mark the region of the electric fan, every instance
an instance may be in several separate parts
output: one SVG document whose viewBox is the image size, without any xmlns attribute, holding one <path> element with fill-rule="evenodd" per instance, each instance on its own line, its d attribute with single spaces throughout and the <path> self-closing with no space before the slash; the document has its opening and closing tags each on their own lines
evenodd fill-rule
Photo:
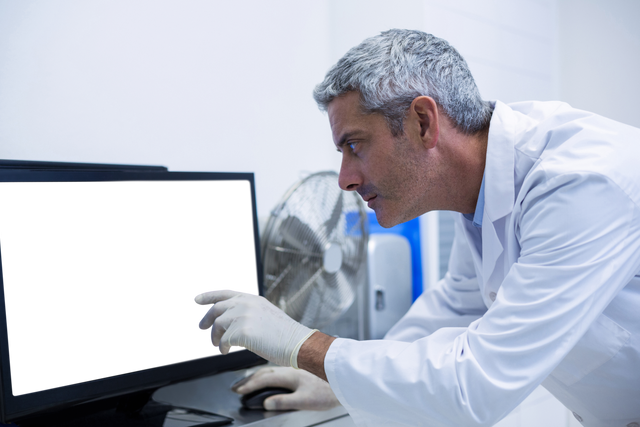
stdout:
<svg viewBox="0 0 640 427">
<path fill-rule="evenodd" d="M 354 302 L 358 288 L 366 279 L 366 260 L 368 233 L 368 225 L 363 203 L 357 193 L 343 191 L 338 187 L 338 174 L 331 171 L 314 173 L 291 187 L 273 211 L 266 225 L 261 249 L 263 264 L 265 297 L 294 319 L 308 327 L 320 329 L 338 319 Z"/>
</svg>

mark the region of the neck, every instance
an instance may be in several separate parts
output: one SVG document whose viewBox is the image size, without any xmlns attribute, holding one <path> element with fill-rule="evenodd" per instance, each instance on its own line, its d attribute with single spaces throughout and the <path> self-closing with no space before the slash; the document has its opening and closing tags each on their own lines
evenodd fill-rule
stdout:
<svg viewBox="0 0 640 427">
<path fill-rule="evenodd" d="M 470 193 L 469 197 L 473 207 L 469 213 L 474 212 L 476 207 L 485 170 L 488 141 L 488 128 L 480 132 L 472 138 L 475 142 L 471 144 L 476 146 L 476 151 L 473 163 L 473 170 L 471 178 L 470 176 L 469 189 Z"/>
<path fill-rule="evenodd" d="M 448 206 L 444 209 L 464 213 L 471 213 L 475 212 L 485 168 L 486 156 L 488 141 L 488 129 L 472 135 L 462 134 L 451 128 L 447 133 L 445 142 L 446 148 L 443 154 L 447 157 L 448 176 L 447 180 L 449 184 L 448 195 Z"/>
</svg>

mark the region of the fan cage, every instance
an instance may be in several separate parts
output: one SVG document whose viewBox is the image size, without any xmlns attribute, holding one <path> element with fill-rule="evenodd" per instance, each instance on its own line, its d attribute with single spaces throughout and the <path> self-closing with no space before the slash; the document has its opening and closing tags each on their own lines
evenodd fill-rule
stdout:
<svg viewBox="0 0 640 427">
<path fill-rule="evenodd" d="M 263 264 L 265 297 L 294 319 L 309 327 L 320 328 L 330 324 L 340 317 L 354 302 L 358 288 L 363 285 L 366 278 L 366 247 L 368 239 L 368 221 L 363 202 L 357 193 L 340 190 L 338 183 L 338 174 L 332 171 L 314 173 L 297 183 L 286 192 L 282 200 L 272 212 L 266 225 L 261 250 Z M 336 271 L 326 266 L 326 254 L 328 247 L 339 245 L 342 262 Z"/>
</svg>

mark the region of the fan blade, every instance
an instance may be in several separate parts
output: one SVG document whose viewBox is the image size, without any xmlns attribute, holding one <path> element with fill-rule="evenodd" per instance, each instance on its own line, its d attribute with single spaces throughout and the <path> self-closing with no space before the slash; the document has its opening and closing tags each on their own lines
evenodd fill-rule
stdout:
<svg viewBox="0 0 640 427">
<path fill-rule="evenodd" d="M 359 237 L 348 237 L 340 242 L 343 254 L 343 259 L 342 263 L 343 267 L 347 267 L 358 268 L 362 264 L 364 255 L 364 248 L 363 239 Z"/>
<path fill-rule="evenodd" d="M 293 266 L 292 264 L 288 264 L 286 268 L 280 273 L 270 285 L 268 285 L 265 291 L 265 297 L 269 299 L 269 297 L 273 290 L 278 286 L 291 270 Z"/>
<path fill-rule="evenodd" d="M 328 219 L 324 224 L 325 228 L 325 233 L 327 237 L 330 236 L 336 227 L 342 215 L 343 207 L 343 193 L 341 190 L 338 194 L 338 199 L 335 204 L 332 211 L 331 215 Z"/>
<path fill-rule="evenodd" d="M 323 255 L 324 254 L 318 252 L 302 251 L 295 249 L 291 249 L 280 246 L 272 245 L 267 248 L 281 253 L 285 253 L 295 255 L 305 256 L 322 257 Z"/>
<path fill-rule="evenodd" d="M 296 292 L 292 294 L 288 301 L 288 303 L 292 305 L 298 303 L 298 299 L 307 292 L 308 288 L 309 288 L 315 283 L 318 278 L 322 274 L 323 270 L 322 268 L 319 268 Z"/>
<path fill-rule="evenodd" d="M 300 322 L 309 327 L 320 328 L 332 323 L 348 310 L 355 300 L 355 291 L 350 283 L 339 272 L 335 274 L 324 273 L 316 280 L 316 284 L 312 289 L 308 296 L 308 300 L 302 317 Z"/>
<path fill-rule="evenodd" d="M 289 216 L 280 224 L 279 231 L 284 241 L 288 245 L 299 251 L 304 252 L 321 253 L 323 247 L 320 240 L 317 235 L 310 227 L 295 216 Z"/>
</svg>

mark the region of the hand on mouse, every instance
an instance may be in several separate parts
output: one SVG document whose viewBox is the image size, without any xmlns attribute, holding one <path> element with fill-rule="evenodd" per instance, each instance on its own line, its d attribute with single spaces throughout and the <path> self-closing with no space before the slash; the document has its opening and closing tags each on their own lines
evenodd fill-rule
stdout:
<svg viewBox="0 0 640 427">
<path fill-rule="evenodd" d="M 306 371 L 280 367 L 268 367 L 261 369 L 251 376 L 235 384 L 232 390 L 240 394 L 246 394 L 267 387 L 283 387 L 294 391 L 293 393 L 272 396 L 264 400 L 264 408 L 268 410 L 327 410 L 340 405 L 328 383 Z"/>
</svg>

